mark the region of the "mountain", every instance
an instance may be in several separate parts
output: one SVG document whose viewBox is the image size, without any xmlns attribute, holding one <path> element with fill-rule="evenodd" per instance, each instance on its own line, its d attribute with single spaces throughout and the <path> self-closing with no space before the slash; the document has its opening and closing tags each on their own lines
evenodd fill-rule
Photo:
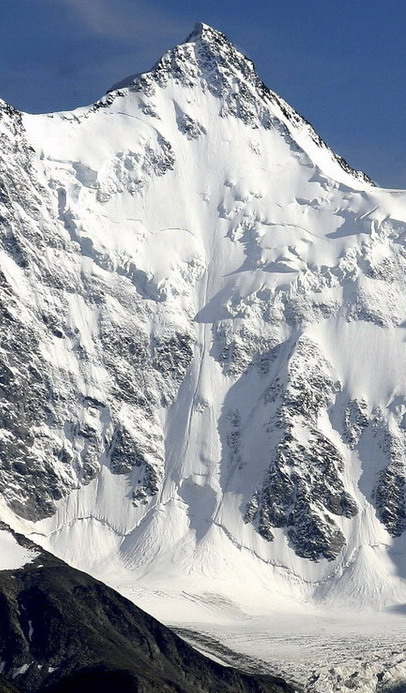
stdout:
<svg viewBox="0 0 406 693">
<path fill-rule="evenodd" d="M 200 23 L 184 43 L 165 53 L 150 72 L 125 79 L 96 104 L 70 112 L 36 115 L 23 114 L 3 102 L 0 108 L 1 322 L 0 369 L 1 404 L 0 475 L 3 519 L 69 563 L 108 582 L 170 622 L 198 619 L 240 608 L 250 613 L 301 603 L 330 608 L 392 609 L 406 602 L 405 511 L 406 378 L 405 359 L 406 297 L 406 193 L 381 189 L 334 154 L 302 117 L 260 81 L 253 65 L 220 32 Z"/>
<path fill-rule="evenodd" d="M 1 623 L 0 638 L 1 672 L 0 690 L 12 693 L 16 684 L 21 691 L 59 693 L 65 691 L 111 693 L 118 691 L 133 693 L 159 691 L 163 693 L 204 693 L 215 690 L 222 693 L 294 693 L 294 689 L 278 678 L 266 676 L 253 677 L 223 666 L 202 656 L 169 630 L 110 588 L 87 575 L 71 568 L 23 537 L 12 533 L 4 523 L 0 530 L 0 543 L 3 563 L 6 555 L 10 569 L 0 566 L 0 607 Z"/>
</svg>

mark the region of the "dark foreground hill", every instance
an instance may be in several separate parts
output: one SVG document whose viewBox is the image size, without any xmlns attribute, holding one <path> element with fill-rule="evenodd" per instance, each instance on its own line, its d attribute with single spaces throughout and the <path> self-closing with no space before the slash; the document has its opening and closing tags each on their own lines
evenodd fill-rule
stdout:
<svg viewBox="0 0 406 693">
<path fill-rule="evenodd" d="M 171 631 L 116 592 L 88 575 L 72 568 L 19 535 L 13 535 L 20 545 L 31 551 L 31 561 L 20 568 L 0 571 L 0 660 L 2 664 L 1 693 L 25 692 L 34 693 L 167 693 L 293 693 L 294 689 L 281 679 L 267 676 L 252 676 L 213 662 L 196 651 Z"/>
</svg>

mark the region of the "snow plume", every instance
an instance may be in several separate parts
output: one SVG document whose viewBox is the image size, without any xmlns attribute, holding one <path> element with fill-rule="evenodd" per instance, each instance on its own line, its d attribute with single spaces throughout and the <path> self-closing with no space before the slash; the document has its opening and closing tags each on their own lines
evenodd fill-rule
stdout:
<svg viewBox="0 0 406 693">
<path fill-rule="evenodd" d="M 148 45 L 150 41 L 157 41 L 164 38 L 167 42 L 174 42 L 179 36 L 179 32 L 182 32 L 182 18 L 174 19 L 173 13 L 168 13 L 164 7 L 160 8 L 142 0 L 120 0 L 120 2 L 111 2 L 111 0 L 87 0 L 83 2 L 79 0 L 56 0 L 61 4 L 68 6 L 77 14 L 91 32 L 129 43 L 135 42 L 136 45 Z"/>
</svg>

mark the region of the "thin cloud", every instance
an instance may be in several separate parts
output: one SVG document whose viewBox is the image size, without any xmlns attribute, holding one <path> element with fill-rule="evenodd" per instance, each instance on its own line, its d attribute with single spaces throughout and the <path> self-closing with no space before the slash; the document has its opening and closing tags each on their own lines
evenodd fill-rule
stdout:
<svg viewBox="0 0 406 693">
<path fill-rule="evenodd" d="M 139 45 L 145 46 L 164 38 L 168 41 L 178 41 L 182 39 L 182 33 L 183 29 L 187 32 L 191 25 L 182 17 L 174 17 L 173 13 L 169 14 L 164 8 L 153 7 L 142 0 L 57 0 L 73 10 L 90 31 L 97 35 L 109 37 L 126 42 L 134 42 Z"/>
<path fill-rule="evenodd" d="M 162 53 L 183 40 L 192 29 L 196 19 L 193 14 L 188 16 L 184 13 L 169 11 L 155 2 L 153 7 L 145 0 L 41 0 L 49 6 L 63 8 L 66 19 L 80 31 L 81 37 L 98 39 L 99 46 L 106 42 L 106 54 L 100 61 L 100 51 L 95 51 L 96 61 L 90 52 L 85 63 L 80 65 L 81 81 L 89 70 L 94 74 L 95 84 L 100 85 L 102 93 L 127 75 L 148 70 L 160 57 Z M 64 70 L 66 66 L 64 61 L 59 68 Z M 114 73 L 114 63 L 117 63 L 117 71 Z M 116 43 L 115 47 L 111 47 L 111 41 Z M 112 64 L 105 65 L 106 60 Z"/>
</svg>

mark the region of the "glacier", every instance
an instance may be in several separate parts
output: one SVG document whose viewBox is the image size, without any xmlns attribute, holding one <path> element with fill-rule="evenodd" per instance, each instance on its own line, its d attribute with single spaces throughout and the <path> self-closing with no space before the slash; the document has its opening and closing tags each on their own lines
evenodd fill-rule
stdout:
<svg viewBox="0 0 406 693">
<path fill-rule="evenodd" d="M 184 43 L 165 53 L 151 71 L 122 80 L 96 104 L 69 112 L 30 116 L 0 101 L 1 341 L 0 518 L 67 562 L 107 582 L 169 624 L 205 625 L 212 634 L 222 625 L 268 617 L 272 633 L 281 614 L 309 614 L 316 619 L 367 618 L 356 614 L 375 614 L 377 631 L 402 629 L 406 589 L 406 348 L 406 192 L 380 188 L 330 150 L 305 119 L 262 83 L 252 63 L 218 31 L 199 23 Z"/>
</svg>

